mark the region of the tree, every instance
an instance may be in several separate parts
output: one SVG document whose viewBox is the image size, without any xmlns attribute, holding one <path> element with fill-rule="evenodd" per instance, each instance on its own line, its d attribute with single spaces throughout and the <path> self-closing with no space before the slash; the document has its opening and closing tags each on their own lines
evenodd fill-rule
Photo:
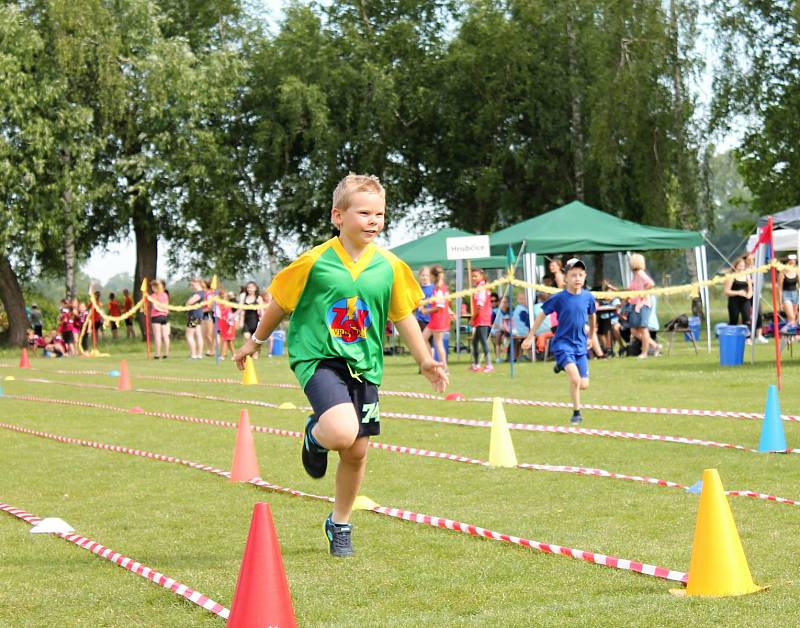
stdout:
<svg viewBox="0 0 800 628">
<path fill-rule="evenodd" d="M 736 154 L 744 181 L 753 194 L 752 206 L 760 214 L 775 212 L 798 204 L 800 197 L 800 62 L 800 6 L 789 0 L 716 0 L 711 7 L 715 20 L 720 63 L 714 78 L 714 91 L 712 129 L 727 130 L 738 122 L 744 127 L 744 135 Z"/>
</svg>

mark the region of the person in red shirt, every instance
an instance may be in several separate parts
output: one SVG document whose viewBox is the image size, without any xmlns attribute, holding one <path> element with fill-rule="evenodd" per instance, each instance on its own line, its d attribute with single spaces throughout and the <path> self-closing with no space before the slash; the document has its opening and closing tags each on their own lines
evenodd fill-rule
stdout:
<svg viewBox="0 0 800 628">
<path fill-rule="evenodd" d="M 109 293 L 109 301 L 107 305 L 108 314 L 115 317 L 119 317 L 122 313 L 122 309 L 119 302 L 116 299 L 114 293 Z M 115 341 L 118 337 L 118 323 L 115 321 L 111 321 L 110 326 L 112 333 L 112 337 Z"/>
<path fill-rule="evenodd" d="M 97 340 L 100 340 L 102 336 L 103 324 L 102 312 L 103 306 L 101 300 L 101 295 L 99 291 L 95 291 L 94 296 L 98 309 L 92 308 L 91 314 L 91 318 Z"/>
<path fill-rule="evenodd" d="M 430 313 L 430 319 L 428 326 L 433 335 L 434 345 L 440 361 L 446 366 L 447 356 L 444 346 L 444 334 L 450 330 L 450 323 L 453 316 L 447 296 L 448 292 L 445 273 L 441 266 L 436 265 L 430 269 L 434 284 L 434 289 L 432 297 L 436 300 L 429 307 L 423 309 L 424 314 Z"/>
<path fill-rule="evenodd" d="M 473 360 L 471 370 L 475 372 L 481 371 L 490 372 L 494 370 L 489 354 L 488 339 L 492 324 L 492 317 L 491 296 L 490 291 L 482 287 L 486 285 L 485 272 L 481 269 L 474 269 L 471 274 L 472 285 L 479 290 L 472 295 L 472 315 L 470 322 L 473 328 L 472 349 Z M 479 351 L 479 347 L 482 347 L 485 366 L 481 369 Z"/>
<path fill-rule="evenodd" d="M 123 296 L 124 297 L 122 310 L 124 314 L 128 312 L 133 308 L 133 300 L 128 289 L 123 289 Z M 135 338 L 135 335 L 133 323 L 133 315 L 125 319 L 126 333 L 126 338 Z"/>
</svg>

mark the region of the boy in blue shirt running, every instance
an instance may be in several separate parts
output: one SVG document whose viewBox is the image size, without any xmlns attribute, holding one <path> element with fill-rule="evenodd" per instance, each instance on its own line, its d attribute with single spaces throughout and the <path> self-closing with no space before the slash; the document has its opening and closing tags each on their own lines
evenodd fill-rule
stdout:
<svg viewBox="0 0 800 628">
<path fill-rule="evenodd" d="M 551 352 L 556 360 L 555 373 L 564 370 L 570 381 L 570 392 L 574 410 L 570 421 L 573 426 L 582 423 L 580 408 L 580 391 L 589 388 L 589 375 L 587 351 L 588 347 L 586 328 L 587 321 L 589 325 L 589 339 L 594 337 L 596 326 L 596 304 L 594 296 L 583 288 L 586 278 L 585 264 L 579 258 L 572 258 L 564 265 L 565 277 L 565 289 L 553 295 L 543 303 L 542 307 L 522 345 L 522 351 L 529 351 L 535 339 L 535 330 L 539 328 L 545 317 L 555 311 L 558 318 L 558 326 L 554 337 L 551 342 Z"/>
</svg>

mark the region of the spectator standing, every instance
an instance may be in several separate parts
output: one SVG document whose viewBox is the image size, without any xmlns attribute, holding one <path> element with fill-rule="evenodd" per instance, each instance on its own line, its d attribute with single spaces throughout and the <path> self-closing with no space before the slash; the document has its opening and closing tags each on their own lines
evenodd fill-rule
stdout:
<svg viewBox="0 0 800 628">
<path fill-rule="evenodd" d="M 488 339 L 492 323 L 492 314 L 491 295 L 489 290 L 485 289 L 486 281 L 484 271 L 480 268 L 472 270 L 471 279 L 473 286 L 478 289 L 472 296 L 472 315 L 470 322 L 473 329 L 472 348 L 473 359 L 471 368 L 473 372 L 481 371 L 490 372 L 494 370 L 489 354 Z M 481 369 L 480 352 L 482 347 L 484 358 L 484 367 Z"/>
<path fill-rule="evenodd" d="M 133 301 L 128 289 L 124 289 L 123 292 L 123 306 L 122 304 L 123 313 L 126 314 L 133 308 Z M 130 316 L 125 319 L 126 334 L 126 338 L 135 338 L 135 335 L 133 323 L 133 316 Z"/>
<path fill-rule="evenodd" d="M 439 360 L 447 370 L 447 356 L 444 346 L 444 334 L 450 331 L 450 322 L 453 315 L 447 297 L 449 293 L 446 281 L 445 271 L 438 265 L 431 268 L 431 272 L 434 283 L 434 290 L 432 296 L 435 300 L 429 309 L 430 313 L 430 320 L 428 326 L 432 333 L 434 344 L 438 353 Z"/>
<path fill-rule="evenodd" d="M 243 333 L 245 340 L 249 340 L 258 326 L 260 318 L 260 309 L 249 309 L 241 309 L 241 318 L 243 325 Z M 249 306 L 262 305 L 263 300 L 259 293 L 258 285 L 253 280 L 246 284 L 244 293 L 240 295 L 240 304 Z M 256 360 L 259 356 L 261 345 L 258 346 L 253 356 Z"/>
<path fill-rule="evenodd" d="M 798 288 L 797 259 L 797 255 L 791 254 L 787 256 L 786 265 L 790 267 L 782 271 L 778 275 L 777 286 L 779 294 L 779 302 L 784 313 L 788 324 L 795 325 L 798 320 L 798 303 L 800 303 Z"/>
<path fill-rule="evenodd" d="M 200 278 L 193 278 L 190 282 L 190 286 L 193 291 L 186 303 L 187 306 L 197 306 L 197 308 L 187 311 L 186 336 L 190 351 L 190 359 L 203 359 L 203 348 L 204 336 L 202 328 L 202 323 L 204 314 L 204 310 L 201 304 L 204 301 L 206 293 L 204 283 Z"/>
<path fill-rule="evenodd" d="M 156 347 L 154 359 L 168 359 L 170 350 L 170 334 L 169 311 L 168 307 L 169 303 L 169 295 L 162 280 L 155 279 L 150 284 L 151 288 L 153 292 L 152 297 L 153 301 L 150 304 L 150 316 L 152 332 Z"/>
<path fill-rule="evenodd" d="M 214 302 L 204 303 L 202 310 L 202 317 L 201 326 L 202 332 L 201 339 L 205 347 L 205 355 L 210 357 L 214 355 L 214 348 L 216 343 L 215 334 L 215 314 L 214 310 L 215 306 Z M 214 291 L 212 290 L 208 281 L 201 279 L 203 290 L 203 301 L 209 301 L 214 295 Z"/>
<path fill-rule="evenodd" d="M 37 304 L 33 303 L 31 306 L 29 317 L 29 321 L 32 329 L 35 335 L 41 338 L 43 330 L 43 315 Z"/>
<path fill-rule="evenodd" d="M 724 292 L 728 299 L 728 321 L 729 325 L 738 325 L 740 320 L 742 325 L 749 325 L 751 321 L 751 306 L 753 293 L 751 280 L 749 275 L 742 275 L 738 276 L 731 275 L 726 281 L 724 285 Z M 736 259 L 731 269 L 731 273 L 744 273 L 746 270 L 746 261 L 744 257 Z"/>
<path fill-rule="evenodd" d="M 107 307 L 109 315 L 115 317 L 121 316 L 122 310 L 120 303 L 117 301 L 114 293 L 109 293 L 109 301 Z M 110 321 L 110 328 L 112 333 L 112 337 L 115 341 L 118 337 L 118 323 L 115 321 Z"/>
<path fill-rule="evenodd" d="M 641 352 L 638 359 L 647 359 L 651 341 L 651 337 L 648 325 L 650 314 L 650 295 L 630 297 L 628 301 L 632 307 L 629 313 L 628 322 L 632 335 L 641 342 Z M 645 272 L 646 265 L 644 256 L 640 254 L 632 254 L 630 260 L 630 265 L 633 272 L 633 277 L 628 290 L 635 291 L 650 290 L 655 284 L 651 277 Z M 656 344 L 655 351 L 656 356 L 660 354 L 661 345 Z"/>
<path fill-rule="evenodd" d="M 232 357 L 235 353 L 234 343 L 236 332 L 236 311 L 228 304 L 218 303 L 218 312 L 219 318 L 217 322 L 219 329 L 221 343 L 220 352 L 220 359 L 224 360 L 229 350 Z M 236 300 L 236 295 L 232 292 L 228 292 L 225 299 L 230 302 Z"/>
<path fill-rule="evenodd" d="M 432 333 L 428 326 L 430 319 L 430 307 L 426 305 L 418 307 L 415 314 L 416 319 L 420 327 L 426 346 L 430 346 Z M 420 287 L 423 293 L 423 300 L 429 299 L 433 294 L 434 290 L 434 286 L 431 279 L 431 272 L 429 266 L 425 266 L 418 272 Z"/>
<path fill-rule="evenodd" d="M 755 320 L 756 342 L 763 344 L 767 344 L 769 341 L 763 336 L 762 327 L 762 316 L 759 308 L 756 308 L 756 301 L 759 297 L 754 291 L 751 301 L 751 322 L 752 320 L 753 312 L 758 312 Z M 751 254 L 745 255 L 746 269 L 752 272 L 755 268 L 755 257 Z M 751 277 L 751 286 L 753 281 Z"/>
<path fill-rule="evenodd" d="M 562 268 L 562 263 L 560 258 L 550 258 L 548 266 L 549 276 L 554 286 L 560 289 L 564 289 L 565 285 L 565 277 Z"/>
</svg>

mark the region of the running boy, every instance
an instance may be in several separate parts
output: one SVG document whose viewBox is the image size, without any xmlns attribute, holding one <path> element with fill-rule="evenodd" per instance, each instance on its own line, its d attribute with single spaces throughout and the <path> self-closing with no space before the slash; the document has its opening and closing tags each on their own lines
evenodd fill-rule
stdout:
<svg viewBox="0 0 800 628">
<path fill-rule="evenodd" d="M 373 243 L 385 224 L 385 191 L 376 177 L 349 174 L 334 189 L 331 219 L 340 234 L 303 254 L 276 276 L 269 289 L 273 299 L 264 310 L 257 328 L 234 358 L 242 370 L 247 356 L 253 355 L 287 314 L 292 315 L 288 333 L 289 363 L 315 411 L 306 423 L 302 451 L 302 463 L 309 476 L 320 479 L 326 473 L 328 451 L 338 451 L 340 460 L 336 473 L 335 504 L 324 525 L 331 555 L 345 557 L 353 555 L 350 516 L 364 476 L 369 436 L 380 434 L 378 392 L 383 370 L 383 332 L 387 318 L 392 320 L 424 375 L 438 392 L 444 391 L 449 381 L 441 363 L 435 361 L 426 347 L 414 314 L 423 295 L 406 263 Z"/>
<path fill-rule="evenodd" d="M 535 339 L 535 330 L 539 328 L 545 317 L 555 311 L 558 318 L 558 326 L 551 344 L 551 352 L 556 360 L 555 373 L 564 370 L 570 380 L 570 391 L 574 409 L 570 422 L 574 425 L 580 424 L 582 420 L 580 409 L 580 391 L 589 388 L 589 379 L 586 324 L 588 320 L 589 328 L 589 338 L 594 338 L 596 326 L 596 303 L 592 294 L 582 289 L 586 278 L 586 267 L 580 259 L 572 258 L 564 265 L 565 277 L 565 289 L 553 295 L 545 301 L 522 345 L 523 351 L 529 351 Z"/>
</svg>

